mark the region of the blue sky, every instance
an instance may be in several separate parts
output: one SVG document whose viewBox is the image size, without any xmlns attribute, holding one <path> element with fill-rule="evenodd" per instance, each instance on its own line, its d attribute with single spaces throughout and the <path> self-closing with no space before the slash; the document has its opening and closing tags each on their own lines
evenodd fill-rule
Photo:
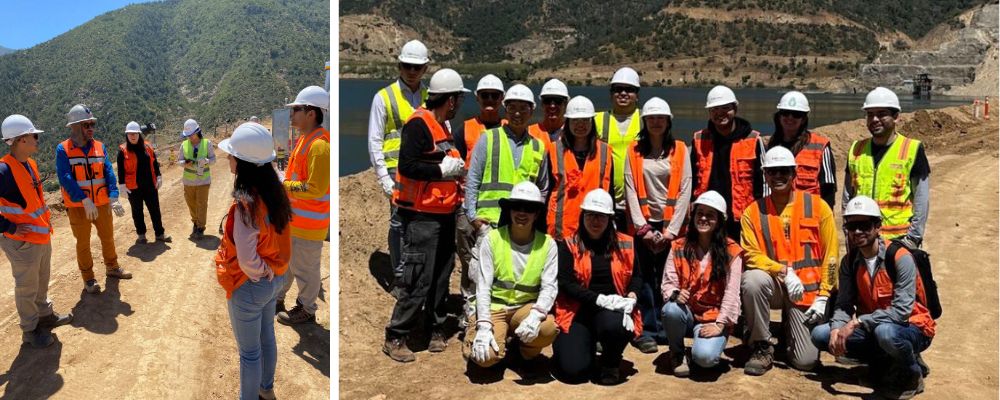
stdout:
<svg viewBox="0 0 1000 400">
<path fill-rule="evenodd" d="M 0 46 L 16 49 L 24 49 L 42 43 L 85 23 L 97 16 L 130 4 L 145 3 L 153 0 L 0 0 L 0 13 L 4 16 L 0 28 Z"/>
</svg>

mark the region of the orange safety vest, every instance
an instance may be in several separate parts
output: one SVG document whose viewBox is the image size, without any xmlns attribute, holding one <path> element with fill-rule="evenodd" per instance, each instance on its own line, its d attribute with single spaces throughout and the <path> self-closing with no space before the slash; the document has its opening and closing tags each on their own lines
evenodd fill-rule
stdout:
<svg viewBox="0 0 1000 400">
<path fill-rule="evenodd" d="M 11 155 L 7 154 L 0 161 L 8 165 L 19 191 L 26 203 L 25 207 L 0 197 L 0 214 L 9 221 L 18 225 L 28 225 L 29 231 L 24 234 L 12 234 L 4 232 L 4 236 L 14 240 L 38 244 L 45 244 L 50 242 L 52 229 L 50 221 L 50 212 L 45 203 L 41 183 L 38 178 L 39 174 L 36 162 L 29 157 L 28 162 L 31 173 Z"/>
<path fill-rule="evenodd" d="M 674 147 L 669 156 L 671 171 L 668 178 L 667 187 L 667 197 L 663 211 L 663 221 L 665 226 L 669 224 L 673 216 L 676 204 L 680 194 L 680 186 L 683 173 L 684 163 L 688 162 L 688 157 L 686 145 L 682 141 L 676 140 Z M 629 148 L 628 156 L 632 176 L 640 209 L 645 219 L 650 219 L 650 212 L 648 204 L 643 171 L 643 157 L 638 150 L 638 142 Z M 634 223 L 629 223 L 629 229 L 634 231 Z"/>
<path fill-rule="evenodd" d="M 860 315 L 869 314 L 879 309 L 887 309 L 891 307 L 894 293 L 894 286 L 893 279 L 889 277 L 883 263 L 883 267 L 877 270 L 873 281 L 865 267 L 856 267 L 855 279 L 859 301 L 857 313 Z M 936 324 L 928 310 L 925 289 L 918 270 L 916 272 L 916 300 L 909 318 L 909 323 L 919 328 L 926 337 L 931 338 L 935 336 Z M 895 258 L 897 262 L 904 255 L 911 254 L 902 246 L 896 253 Z M 885 240 L 886 248 L 890 244 L 889 240 Z"/>
<path fill-rule="evenodd" d="M 528 131 L 529 135 L 541 141 L 543 145 L 547 148 L 552 145 L 552 141 L 550 137 L 548 132 L 543 128 L 541 123 L 537 123 L 529 126 Z"/>
<path fill-rule="evenodd" d="M 74 178 L 87 197 L 91 199 L 96 207 L 109 204 L 109 192 L 105 177 L 105 150 L 102 142 L 93 140 L 89 153 L 85 154 L 81 149 L 75 146 L 71 140 L 67 139 L 61 143 L 68 158 Z M 83 207 L 82 201 L 74 203 L 65 188 L 61 188 L 65 207 Z"/>
<path fill-rule="evenodd" d="M 619 248 L 612 254 L 611 267 L 611 272 L 613 284 L 618 295 L 623 296 L 627 295 L 626 291 L 633 275 L 634 259 L 633 241 L 630 236 L 616 232 Z M 592 276 L 591 255 L 589 250 L 581 252 L 575 237 L 566 240 L 566 244 L 573 256 L 575 277 L 584 288 L 588 288 Z M 555 304 L 555 322 L 563 333 L 567 333 L 580 305 L 578 301 L 560 293 L 557 297 Z M 634 307 L 631 315 L 635 326 L 634 337 L 639 337 L 642 332 L 642 321 L 639 307 Z"/>
<path fill-rule="evenodd" d="M 592 143 L 592 150 L 582 171 L 577 162 L 573 150 L 565 147 L 563 140 L 558 140 L 548 147 L 549 159 L 554 180 L 548 203 L 547 217 L 548 234 L 556 240 L 562 240 L 574 235 L 578 227 L 581 205 L 586 194 L 593 189 L 601 188 L 610 192 L 612 174 L 612 153 L 607 143 L 594 139 Z"/>
<path fill-rule="evenodd" d="M 439 180 L 425 181 L 408 178 L 397 170 L 397 179 L 393 194 L 393 201 L 397 206 L 419 212 L 435 214 L 451 214 L 461 205 L 463 198 L 463 189 L 456 178 L 443 178 Z M 418 118 L 423 120 L 430 132 L 434 148 L 424 153 L 426 159 L 433 159 L 444 156 L 460 158 L 460 153 L 454 148 L 452 135 L 440 124 L 436 120 L 433 113 L 422 107 L 413 113 L 408 121 Z"/>
<path fill-rule="evenodd" d="M 823 271 L 823 262 L 826 249 L 822 248 L 823 243 L 820 236 L 820 220 L 818 208 L 822 200 L 818 195 L 797 191 L 793 191 L 792 214 L 788 238 L 783 230 L 781 218 L 772 201 L 770 196 L 756 200 L 746 210 L 745 214 L 756 227 L 755 236 L 760 246 L 764 247 L 767 257 L 776 262 L 790 266 L 803 284 L 805 291 L 802 299 L 794 304 L 803 307 L 810 307 L 819 292 Z"/>
<path fill-rule="evenodd" d="M 820 195 L 820 173 L 824 149 L 829 145 L 829 139 L 814 132 L 810 132 L 809 142 L 795 155 L 796 165 L 796 178 L 794 184 L 794 189 L 818 195 Z"/>
<path fill-rule="evenodd" d="M 731 210 L 735 220 L 740 220 L 746 207 L 754 201 L 753 185 L 754 163 L 757 157 L 757 147 L 761 145 L 760 133 L 754 129 L 749 136 L 732 144 L 729 160 L 732 190 Z M 697 162 L 698 170 L 694 172 L 698 179 L 698 185 L 694 187 L 693 198 L 696 198 L 708 190 L 712 167 L 714 149 L 710 130 L 704 129 L 693 133 L 692 148 Z"/>
<path fill-rule="evenodd" d="M 137 157 L 128 149 L 126 144 L 121 144 L 119 147 L 120 152 L 124 155 L 124 166 L 125 178 L 124 176 L 126 187 L 130 190 L 134 190 L 138 188 L 136 176 L 137 166 Z M 150 172 L 154 183 L 156 180 L 154 165 L 155 154 L 151 146 L 144 143 L 145 149 L 149 162 Z"/>
<path fill-rule="evenodd" d="M 286 273 L 291 254 L 291 244 L 290 227 L 286 227 L 281 233 L 277 232 L 274 226 L 268 222 L 266 205 L 259 196 L 255 198 L 256 204 L 255 222 L 259 230 L 256 249 L 258 256 L 269 266 L 276 277 Z M 240 267 L 233 236 L 235 219 L 235 213 L 237 204 L 235 200 L 227 213 L 222 241 L 214 258 L 218 282 L 225 289 L 227 299 L 231 298 L 233 292 L 249 279 Z"/>
<path fill-rule="evenodd" d="M 466 151 L 465 164 L 464 168 L 468 171 L 473 150 L 482 133 L 487 129 L 485 125 L 479 122 L 478 118 L 474 117 L 464 121 L 464 138 L 466 146 Z M 506 119 L 501 119 L 500 126 L 508 124 Z"/>
<path fill-rule="evenodd" d="M 330 222 L 330 191 L 328 186 L 325 195 L 316 199 L 304 199 L 298 198 L 292 193 L 288 194 L 293 215 L 290 225 L 298 229 L 311 230 L 328 229 Z M 285 179 L 293 181 L 304 181 L 308 179 L 309 175 L 307 154 L 313 142 L 320 139 L 329 143 L 330 139 L 328 130 L 320 126 L 306 136 L 300 136 L 290 156 L 289 165 L 285 172 Z"/>
<path fill-rule="evenodd" d="M 672 250 L 674 265 L 678 278 L 678 288 L 687 290 L 690 294 L 687 304 L 696 320 L 700 323 L 713 322 L 717 321 L 719 315 L 727 284 L 727 278 L 712 282 L 711 277 L 715 260 L 704 270 L 700 270 L 700 262 L 690 262 L 684 253 L 686 238 L 675 239 L 672 245 Z M 731 239 L 727 238 L 727 251 L 732 259 L 742 255 L 742 248 Z M 726 264 L 717 267 L 727 268 Z"/>
</svg>

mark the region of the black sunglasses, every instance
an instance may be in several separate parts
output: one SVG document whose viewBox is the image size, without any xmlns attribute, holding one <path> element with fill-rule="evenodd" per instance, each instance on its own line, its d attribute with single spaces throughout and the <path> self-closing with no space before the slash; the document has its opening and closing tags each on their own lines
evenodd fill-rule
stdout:
<svg viewBox="0 0 1000 400">
<path fill-rule="evenodd" d="M 791 117 L 797 119 L 803 119 L 805 118 L 807 114 L 803 112 L 796 111 L 790 110 L 783 110 L 778 113 L 779 117 Z"/>
<path fill-rule="evenodd" d="M 92 128 L 96 126 L 96 123 L 92 121 L 87 121 L 89 122 L 84 122 L 80 123 L 80 126 L 83 128 Z"/>
<path fill-rule="evenodd" d="M 535 204 L 519 202 L 511 202 L 508 207 L 511 211 L 524 212 L 532 213 L 538 211 L 539 207 Z"/>
<path fill-rule="evenodd" d="M 417 64 L 403 63 L 399 63 L 399 67 L 403 69 L 405 69 L 413 71 L 418 71 L 424 68 L 425 66 L 426 65 Z"/>
<path fill-rule="evenodd" d="M 561 97 L 543 97 L 541 102 L 545 105 L 563 105 L 567 100 Z"/>
<path fill-rule="evenodd" d="M 876 222 L 872 220 L 865 221 L 853 221 L 845 222 L 843 226 L 846 231 L 850 232 L 861 231 L 866 232 L 871 230 L 876 226 Z"/>
<path fill-rule="evenodd" d="M 765 174 L 770 176 L 785 175 L 790 175 L 794 172 L 795 168 L 793 167 L 777 167 L 773 168 L 766 168 L 764 171 Z"/>
<path fill-rule="evenodd" d="M 623 92 L 631 94 L 633 93 L 637 93 L 639 90 L 639 88 L 631 86 L 626 86 L 622 85 L 624 86 L 612 86 L 610 90 L 612 94 L 615 94 Z"/>
<path fill-rule="evenodd" d="M 490 91 L 488 92 L 483 92 L 477 93 L 477 96 L 482 99 L 485 100 L 489 101 L 501 99 L 503 95 L 498 92 Z"/>
<path fill-rule="evenodd" d="M 304 106 L 295 106 L 291 108 L 291 109 L 293 113 L 296 112 L 306 111 L 308 109 Z"/>
</svg>

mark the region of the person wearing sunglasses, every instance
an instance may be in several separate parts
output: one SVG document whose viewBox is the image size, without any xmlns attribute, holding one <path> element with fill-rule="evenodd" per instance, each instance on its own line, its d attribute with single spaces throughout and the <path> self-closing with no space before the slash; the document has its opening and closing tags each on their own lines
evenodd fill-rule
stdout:
<svg viewBox="0 0 1000 400">
<path fill-rule="evenodd" d="M 642 110 L 643 129 L 639 131 L 637 143 L 630 147 L 625 163 L 625 193 L 629 224 L 626 231 L 635 236 L 639 264 L 645 277 L 643 290 L 639 295 L 639 305 L 644 317 L 643 335 L 633 344 L 644 353 L 656 353 L 658 343 L 666 343 L 666 337 L 660 324 L 657 311 L 663 307 L 663 300 L 659 290 L 664 267 L 670 242 L 679 235 L 686 216 L 691 197 L 691 179 L 690 160 L 687 147 L 682 141 L 674 140 L 671 130 L 673 116 L 668 103 L 661 98 L 655 97 L 644 103 Z"/>
<path fill-rule="evenodd" d="M 709 119 L 706 127 L 693 134 L 691 147 L 692 167 L 692 195 L 696 197 L 709 190 L 713 190 L 721 194 L 731 208 L 726 220 L 726 226 L 729 237 L 739 241 L 741 229 L 740 222 L 745 209 L 756 199 L 763 197 L 766 193 L 766 186 L 760 167 L 760 161 L 766 150 L 759 132 L 753 129 L 749 121 L 736 116 L 739 104 L 734 92 L 728 87 L 720 85 L 709 90 L 705 106 Z"/>
<path fill-rule="evenodd" d="M 641 119 L 638 104 L 638 96 L 640 88 L 640 79 L 638 73 L 630 67 L 623 67 L 616 71 L 610 82 L 610 92 L 611 110 L 597 113 L 594 118 L 599 139 L 608 144 L 612 150 L 614 163 L 613 196 L 615 200 L 615 226 L 622 232 L 626 232 L 627 222 L 625 211 L 624 177 L 625 161 L 629 149 L 634 145 L 641 127 Z"/>
<path fill-rule="evenodd" d="M 883 216 L 881 233 L 885 238 L 898 240 L 911 249 L 920 248 L 929 212 L 929 181 L 930 167 L 922 143 L 918 140 L 903 136 L 896 128 L 899 121 L 900 106 L 898 97 L 889 89 L 879 86 L 867 94 L 863 107 L 866 114 L 866 126 L 873 137 L 853 142 L 848 153 L 842 200 L 846 203 L 850 198 L 861 195 L 872 198 L 879 203 Z"/>
<path fill-rule="evenodd" d="M 387 245 L 396 281 L 401 277 L 402 271 L 399 257 L 403 230 L 402 224 L 391 201 L 396 180 L 398 163 L 401 146 L 401 129 L 417 108 L 421 107 L 428 97 L 427 89 L 421 81 L 429 66 L 428 50 L 425 45 L 417 40 L 411 40 L 401 47 L 397 65 L 399 76 L 394 82 L 379 90 L 373 97 L 368 123 L 368 151 L 371 164 L 383 193 L 389 201 L 390 213 L 390 220 L 387 238 Z"/>
<path fill-rule="evenodd" d="M 565 121 L 564 116 L 569 96 L 567 87 L 563 82 L 557 79 L 551 79 L 543 85 L 539 96 L 543 113 L 543 117 L 541 121 L 529 127 L 529 132 L 532 136 L 541 140 L 549 145 L 559 139 L 562 133 L 562 129 Z"/>
<path fill-rule="evenodd" d="M 131 214 L 136 231 L 137 237 L 136 243 L 142 244 L 147 243 L 146 232 L 147 228 L 144 220 L 143 205 L 149 210 L 150 219 L 152 223 L 156 242 L 170 242 L 171 238 L 166 234 L 162 222 L 158 191 L 162 184 L 162 177 L 160 171 L 160 166 L 153 149 L 149 144 L 145 143 L 140 126 L 137 122 L 131 121 L 126 126 L 125 130 L 126 142 L 119 145 L 117 160 L 119 193 L 126 192 L 131 208 Z"/>
<path fill-rule="evenodd" d="M 782 146 L 788 148 L 795 155 L 797 165 L 795 189 L 819 195 L 832 208 L 835 204 L 837 186 L 835 176 L 836 167 L 829 138 L 808 129 L 810 106 L 805 94 L 797 91 L 789 91 L 781 97 L 774 115 L 774 132 L 767 143 L 767 149 Z"/>
<path fill-rule="evenodd" d="M 532 360 L 554 341 L 558 332 L 554 319 L 549 313 L 557 296 L 558 251 L 555 241 L 544 233 L 544 198 L 534 183 L 526 181 L 514 186 L 509 197 L 500 200 L 501 215 L 498 227 L 489 233 L 478 248 L 476 269 L 472 273 L 476 276 L 475 313 L 470 316 L 463 349 L 465 359 L 483 368 L 490 368 L 505 358 L 508 349 L 507 340 L 509 336 L 517 340 L 517 355 L 523 360 Z"/>
<path fill-rule="evenodd" d="M 56 313 L 48 296 L 52 256 L 50 211 L 46 205 L 39 170 L 32 156 L 38 152 L 38 134 L 44 132 L 36 128 L 26 116 L 15 114 L 5 118 L 0 128 L 4 142 L 10 147 L 9 153 L 0 158 L 0 233 L 0 248 L 9 260 L 14 282 L 14 300 L 22 333 L 22 341 L 34 348 L 45 348 L 55 342 L 50 332 L 51 328 L 67 324 L 72 321 L 73 315 Z"/>
<path fill-rule="evenodd" d="M 936 332 L 936 323 L 927 307 L 926 292 L 913 257 L 907 249 L 893 244 L 882 235 L 884 215 L 876 201 L 865 196 L 857 196 L 846 204 L 844 214 L 844 230 L 847 237 L 848 251 L 840 263 L 838 293 L 830 322 L 812 328 L 812 340 L 815 346 L 838 357 L 845 356 L 868 363 L 867 385 L 875 387 L 875 393 L 889 399 L 909 399 L 924 390 L 923 376 L 927 373 L 920 354 L 928 348 Z"/>
<path fill-rule="evenodd" d="M 96 120 L 89 108 L 81 103 L 73 106 L 67 114 L 67 125 L 71 130 L 70 137 L 56 146 L 56 170 L 72 232 L 76 242 L 77 263 L 88 294 L 100 293 L 100 287 L 95 277 L 90 242 L 92 225 L 96 228 L 102 251 L 102 256 L 106 269 L 106 276 L 121 279 L 131 279 L 133 275 L 120 266 L 115 246 L 113 216 L 123 217 L 126 211 L 120 203 L 114 168 L 110 162 L 104 143 L 94 139 Z"/>
<path fill-rule="evenodd" d="M 838 258 L 838 240 L 833 214 L 828 204 L 817 195 L 794 189 L 797 162 L 791 151 L 784 147 L 778 146 L 768 151 L 763 158 L 764 175 L 771 192 L 769 196 L 756 200 L 747 207 L 742 220 L 742 246 L 745 251 L 746 268 L 742 276 L 742 299 L 752 353 L 743 370 L 748 375 L 764 375 L 773 365 L 773 350 L 770 341 L 770 309 L 774 308 L 782 310 L 781 324 L 786 338 L 786 364 L 796 370 L 811 371 L 818 362 L 818 349 L 811 343 L 809 328 L 824 320 L 827 301 L 835 283 Z"/>
</svg>

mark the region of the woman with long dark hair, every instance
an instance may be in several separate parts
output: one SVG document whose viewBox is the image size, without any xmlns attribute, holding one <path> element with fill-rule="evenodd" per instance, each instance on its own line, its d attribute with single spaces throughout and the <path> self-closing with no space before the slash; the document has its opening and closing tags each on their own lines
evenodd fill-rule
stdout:
<svg viewBox="0 0 1000 400">
<path fill-rule="evenodd" d="M 587 194 L 581 206 L 580 228 L 574 236 L 559 244 L 558 293 L 555 312 L 556 323 L 561 331 L 553 344 L 553 362 L 557 378 L 569 382 L 580 382 L 588 379 L 595 367 L 599 367 L 598 383 L 608 385 L 621 384 L 620 367 L 624 350 L 630 341 L 642 333 L 641 316 L 636 304 L 636 295 L 642 286 L 641 274 L 635 266 L 632 238 L 616 231 L 612 222 L 614 215 L 614 203 L 610 194 L 602 189 L 595 189 Z M 595 356 L 597 342 L 602 346 L 600 358 Z"/>
<path fill-rule="evenodd" d="M 788 148 L 795 156 L 797 166 L 794 189 L 819 195 L 832 208 L 835 203 L 837 188 L 835 176 L 836 168 L 829 138 L 808 129 L 808 114 L 810 110 L 808 99 L 799 91 L 788 91 L 780 100 L 774 118 L 775 131 L 767 143 L 767 150 L 779 145 Z"/>
<path fill-rule="evenodd" d="M 742 250 L 732 239 L 728 238 L 724 224 L 727 206 L 721 195 L 714 191 L 708 191 L 697 198 L 687 230 L 686 236 L 673 242 L 664 268 L 662 294 L 667 301 L 662 310 L 663 322 L 667 335 L 674 375 L 678 377 L 687 377 L 690 372 L 683 341 L 686 336 L 695 338 L 691 353 L 691 361 L 703 368 L 711 368 L 718 364 L 728 337 L 737 321 L 740 311 L 740 285 L 743 261 L 741 256 Z"/>
<path fill-rule="evenodd" d="M 136 121 L 128 122 L 125 131 L 127 141 L 120 145 L 117 159 L 119 192 L 127 194 L 131 207 L 131 213 L 137 235 L 137 243 L 147 243 L 146 232 L 147 228 L 144 220 L 143 209 L 143 204 L 148 208 L 155 235 L 155 240 L 161 242 L 171 242 L 171 237 L 165 234 L 165 230 L 163 226 L 158 196 L 158 190 L 162 184 L 162 177 L 160 171 L 160 166 L 153 148 L 144 142 L 140 126 Z"/>
<path fill-rule="evenodd" d="M 230 171 L 236 175 L 233 193 L 234 200 L 227 215 L 223 237 L 215 259 L 218 280 L 226 291 L 230 318 L 240 355 L 240 399 L 274 399 L 273 385 L 277 354 L 274 331 L 275 299 L 284 279 L 291 253 L 291 238 L 290 234 L 291 208 L 286 192 L 270 163 L 275 157 L 272 136 L 262 125 L 249 122 L 239 126 L 230 138 L 219 143 L 219 148 L 228 153 Z"/>
</svg>

